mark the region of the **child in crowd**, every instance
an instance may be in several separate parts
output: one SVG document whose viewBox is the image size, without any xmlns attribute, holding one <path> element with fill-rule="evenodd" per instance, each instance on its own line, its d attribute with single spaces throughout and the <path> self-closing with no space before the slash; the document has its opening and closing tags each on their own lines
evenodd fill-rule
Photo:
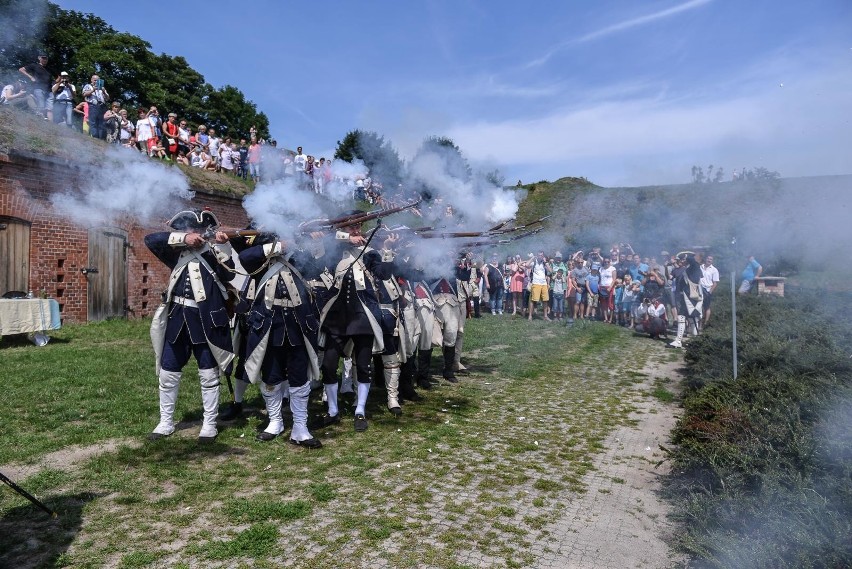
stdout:
<svg viewBox="0 0 852 569">
<path fill-rule="evenodd" d="M 564 311 L 564 304 L 566 296 L 566 283 L 563 270 L 562 269 L 558 269 L 555 276 L 551 279 L 554 317 L 561 322 Z"/>
<path fill-rule="evenodd" d="M 629 273 L 624 275 L 622 289 L 622 314 L 625 325 L 632 328 L 634 325 L 633 313 L 635 304 L 638 300 L 634 287 L 631 275 Z"/>
<path fill-rule="evenodd" d="M 613 302 L 615 317 L 615 321 L 619 326 L 624 326 L 623 301 L 624 284 L 622 279 L 616 279 L 614 285 L 612 293 L 614 297 L 614 304 Z"/>
<path fill-rule="evenodd" d="M 587 298 L 586 319 L 595 319 L 598 306 L 600 287 L 600 279 L 599 266 L 593 263 L 591 273 L 586 279 L 587 293 Z"/>
</svg>

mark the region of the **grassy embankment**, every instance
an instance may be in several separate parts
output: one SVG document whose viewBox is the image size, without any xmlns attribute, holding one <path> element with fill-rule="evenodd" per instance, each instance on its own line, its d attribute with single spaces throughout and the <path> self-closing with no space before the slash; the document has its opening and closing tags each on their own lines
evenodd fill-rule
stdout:
<svg viewBox="0 0 852 569">
<path fill-rule="evenodd" d="M 0 154 L 8 154 L 15 151 L 29 155 L 35 155 L 70 163 L 77 167 L 102 164 L 104 160 L 104 153 L 110 145 L 92 138 L 62 125 L 55 125 L 31 114 L 6 108 L 0 108 Z M 167 167 L 179 168 L 186 178 L 191 189 L 217 192 L 240 197 L 254 189 L 254 183 L 235 177 L 183 166 L 171 163 L 152 160 L 151 163 Z"/>
<path fill-rule="evenodd" d="M 686 348 L 687 372 L 684 395 L 684 413 L 673 433 L 673 472 L 667 483 L 667 493 L 675 506 L 680 524 L 678 543 L 703 567 L 755 568 L 852 567 L 852 361 L 849 354 L 852 349 L 852 294 L 847 293 L 790 293 L 787 298 L 750 297 L 738 299 L 739 379 L 733 380 L 729 293 L 724 288 L 714 304 L 714 324 Z"/>
</svg>

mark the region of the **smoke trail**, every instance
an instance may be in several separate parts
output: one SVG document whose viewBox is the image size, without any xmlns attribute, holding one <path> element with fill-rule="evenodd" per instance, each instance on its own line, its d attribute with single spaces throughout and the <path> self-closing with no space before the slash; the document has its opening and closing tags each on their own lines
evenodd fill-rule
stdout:
<svg viewBox="0 0 852 569">
<path fill-rule="evenodd" d="M 96 166 L 90 165 L 83 166 L 80 186 L 52 195 L 50 200 L 55 210 L 63 212 L 76 223 L 84 227 L 113 223 L 126 216 L 132 216 L 142 224 L 149 224 L 155 220 L 167 217 L 186 200 L 192 199 L 194 194 L 189 188 L 188 180 L 179 169 L 157 164 L 141 154 L 124 149 L 111 147 L 106 150 L 102 163 Z"/>
<path fill-rule="evenodd" d="M 314 193 L 306 191 L 298 187 L 297 179 L 289 178 L 284 180 L 266 184 L 259 184 L 252 193 L 245 197 L 243 201 L 243 206 L 249 217 L 263 230 L 277 233 L 281 239 L 292 240 L 299 234 L 298 225 L 307 220 L 327 217 L 323 210 L 320 200 Z"/>
<path fill-rule="evenodd" d="M 517 213 L 518 204 L 515 192 L 507 190 L 486 179 L 482 172 L 469 173 L 459 165 L 459 157 L 455 149 L 438 146 L 434 146 L 417 154 L 408 166 L 407 186 L 424 189 L 428 194 L 453 208 L 455 215 L 464 220 L 465 225 L 472 229 L 484 228 L 497 222 L 513 217 Z"/>
</svg>

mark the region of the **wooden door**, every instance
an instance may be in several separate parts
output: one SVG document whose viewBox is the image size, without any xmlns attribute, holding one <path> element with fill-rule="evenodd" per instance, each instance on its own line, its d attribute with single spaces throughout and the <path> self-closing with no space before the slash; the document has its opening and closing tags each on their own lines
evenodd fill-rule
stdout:
<svg viewBox="0 0 852 569">
<path fill-rule="evenodd" d="M 29 292 L 29 260 L 30 238 L 30 224 L 22 220 L 8 217 L 0 217 L 0 295 L 10 291 L 16 291 Z"/>
<path fill-rule="evenodd" d="M 126 260 L 127 232 L 118 228 L 103 227 L 88 229 L 88 266 L 84 269 L 88 283 L 88 321 L 98 321 L 110 318 L 122 318 L 126 317 L 127 295 L 127 264 Z"/>
</svg>

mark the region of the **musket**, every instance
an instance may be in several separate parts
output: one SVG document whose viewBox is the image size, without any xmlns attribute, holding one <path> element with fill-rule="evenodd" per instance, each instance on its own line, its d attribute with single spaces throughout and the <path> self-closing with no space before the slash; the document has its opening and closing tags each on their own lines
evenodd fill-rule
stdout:
<svg viewBox="0 0 852 569">
<path fill-rule="evenodd" d="M 540 228 L 532 230 L 503 239 L 495 239 L 472 242 L 462 244 L 461 247 L 465 248 L 487 246 L 493 246 L 507 244 L 512 242 L 541 232 L 544 228 Z"/>
<path fill-rule="evenodd" d="M 348 215 L 328 220 L 315 220 L 304 223 L 300 225 L 300 231 L 304 234 L 308 234 L 315 231 L 324 231 L 340 229 L 357 224 L 362 224 L 369 221 L 416 207 L 422 202 L 422 198 L 401 206 Z"/>
<path fill-rule="evenodd" d="M 206 240 L 214 239 L 217 232 L 222 232 L 226 234 L 229 240 L 237 238 L 247 238 L 247 242 L 250 246 L 254 239 L 259 236 L 274 236 L 274 233 L 265 231 L 241 229 L 237 230 L 228 230 L 218 229 L 211 226 L 206 229 L 202 234 L 202 237 Z"/>
<path fill-rule="evenodd" d="M 547 215 L 526 224 L 493 232 L 499 234 L 512 233 L 526 229 L 535 225 L 541 224 L 553 215 Z"/>
<path fill-rule="evenodd" d="M 43 510 L 53 518 L 57 518 L 57 513 L 49 508 L 14 482 L 7 477 L 0 471 L 0 480 L 6 484 L 15 491 Z"/>
<path fill-rule="evenodd" d="M 420 232 L 414 231 L 416 235 L 424 239 L 447 238 L 458 238 L 481 237 L 489 234 L 489 231 L 465 232 L 451 232 L 429 231 Z"/>
<path fill-rule="evenodd" d="M 424 239 L 441 238 L 461 238 L 491 236 L 496 236 L 510 234 L 527 229 L 531 227 L 542 223 L 552 215 L 548 215 L 520 226 L 509 227 L 505 227 L 510 220 L 502 222 L 487 230 L 475 232 L 451 232 L 429 231 L 423 231 L 413 230 L 415 234 Z"/>
</svg>

